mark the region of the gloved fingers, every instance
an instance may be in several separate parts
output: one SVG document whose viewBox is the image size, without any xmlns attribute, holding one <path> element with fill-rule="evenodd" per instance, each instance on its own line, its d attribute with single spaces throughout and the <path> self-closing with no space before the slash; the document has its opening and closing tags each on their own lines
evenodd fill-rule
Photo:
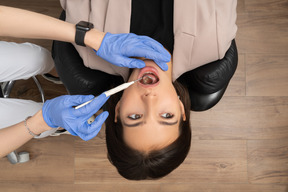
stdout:
<svg viewBox="0 0 288 192">
<path fill-rule="evenodd" d="M 71 129 L 66 129 L 71 135 L 76 136 L 78 135 Z"/>
<path fill-rule="evenodd" d="M 80 137 L 82 140 L 87 141 L 95 137 L 95 135 L 96 137 L 99 131 L 98 130 L 90 133 L 85 132 L 87 133 L 80 133 L 79 132 L 78 137 Z"/>
<path fill-rule="evenodd" d="M 122 67 L 135 68 L 141 68 L 145 67 L 145 62 L 139 59 L 132 58 L 126 57 L 124 57 L 120 60 L 122 61 L 121 64 Z"/>
<path fill-rule="evenodd" d="M 166 63 L 171 60 L 171 56 L 167 50 L 157 41 L 147 36 L 139 36 L 135 34 L 131 33 L 119 34 L 114 34 L 106 33 L 102 41 L 101 45 L 99 49 L 95 54 L 99 56 L 111 63 L 118 66 L 122 67 L 137 68 L 141 68 L 145 67 L 145 63 L 139 60 L 128 58 L 131 57 L 143 57 L 149 59 L 154 60 L 162 70 L 167 71 L 168 67 Z"/>
<path fill-rule="evenodd" d="M 65 103 L 68 105 L 72 107 L 72 106 L 76 106 L 86 102 L 94 98 L 94 96 L 92 95 L 70 95 L 68 96 L 67 97 Z"/>
<path fill-rule="evenodd" d="M 151 47 L 154 51 L 155 53 L 156 51 L 157 57 L 153 59 L 158 60 L 160 60 L 164 62 L 169 62 L 171 59 L 171 55 L 159 42 L 155 41 L 147 40 L 148 41 L 143 41 L 143 45 L 144 44 L 147 46 Z"/>
<path fill-rule="evenodd" d="M 109 95 L 108 97 L 103 93 L 101 94 L 94 99 L 93 98 L 92 102 L 85 106 L 84 105 L 83 112 L 84 113 L 86 113 L 90 115 L 90 116 L 96 113 L 106 102 L 109 98 Z"/>
<path fill-rule="evenodd" d="M 87 118 L 89 118 L 99 110 L 105 103 L 109 98 L 110 97 L 106 97 L 106 96 L 103 92 L 102 94 L 98 96 L 94 99 L 88 104 L 78 109 L 74 109 L 73 111 L 73 115 L 78 116 L 88 115 L 89 117 Z"/>
<path fill-rule="evenodd" d="M 142 42 L 148 46 L 152 48 L 158 52 L 162 54 L 163 54 L 164 58 L 162 59 L 169 59 L 167 58 L 171 57 L 170 53 L 166 50 L 162 44 L 155 40 L 147 36 L 140 36 Z M 171 60 L 167 61 L 168 62 Z"/>
<path fill-rule="evenodd" d="M 122 48 L 123 54 L 124 56 L 131 57 L 143 57 L 145 58 L 154 60 L 155 59 L 159 59 L 156 57 L 160 55 L 159 53 L 157 54 L 151 47 L 144 45 L 140 42 L 137 42 L 139 43 L 133 45 L 129 45 L 127 48 L 123 49 Z"/>
<path fill-rule="evenodd" d="M 144 42 L 148 42 L 146 43 L 150 42 L 152 44 L 149 44 L 150 47 L 151 45 L 154 49 L 159 50 L 163 49 L 163 45 L 157 41 L 152 38 L 148 36 L 142 35 L 140 35 L 138 36 L 139 40 L 140 40 Z"/>
<path fill-rule="evenodd" d="M 105 122 L 109 115 L 109 112 L 105 111 L 103 112 L 95 118 L 94 122 L 90 125 L 92 129 L 93 128 L 101 127 L 104 122 Z"/>
<path fill-rule="evenodd" d="M 79 133 L 77 135 L 83 140 L 87 141 L 93 138 L 98 134 L 101 129 L 102 125 L 108 117 L 109 113 L 106 111 L 97 116 L 95 120 L 92 124 L 89 125 L 88 123 L 83 124 L 79 130 Z"/>
<path fill-rule="evenodd" d="M 166 71 L 168 68 L 167 64 L 165 62 L 168 60 L 170 61 L 170 57 L 171 59 L 170 55 L 168 59 L 167 60 L 167 58 L 163 60 L 163 55 L 161 53 L 157 52 L 151 48 L 147 46 L 145 47 L 141 46 L 137 46 L 133 48 L 133 51 L 132 48 L 129 52 L 131 55 L 128 56 L 133 56 L 142 57 L 156 61 L 157 64 L 161 63 L 162 64 L 158 66 L 163 70 Z M 143 68 L 141 67 L 136 67 L 139 68 Z M 126 52 L 128 52 L 127 50 Z M 131 66 L 130 68 L 132 68 Z M 134 66 L 133 68 L 135 68 Z"/>
<path fill-rule="evenodd" d="M 154 60 L 154 61 L 163 71 L 167 71 L 168 70 L 168 66 L 167 63 L 161 60 L 160 60 L 157 58 L 159 54 L 158 54 L 153 51 L 149 52 L 147 51 L 144 53 L 145 52 L 141 52 L 144 54 L 140 57 L 143 57 L 149 59 Z M 129 67 L 132 68 L 141 68 L 145 67 L 145 63 L 143 60 L 144 65 L 143 66 L 138 64 L 139 62 L 137 63 L 134 61 L 132 61 L 136 63 L 134 65 L 138 65 L 138 67 Z M 140 53 L 136 55 L 141 55 L 141 53 Z M 137 59 L 133 59 L 135 60 Z M 138 58 L 137 60 L 139 60 Z"/>
<path fill-rule="evenodd" d="M 128 59 L 128 57 L 121 55 L 117 54 L 116 56 L 116 54 L 114 55 L 108 59 L 105 59 L 112 64 L 120 67 L 130 67 L 128 66 L 127 66 L 127 62 L 124 61 L 127 59 Z"/>
<path fill-rule="evenodd" d="M 158 61 L 156 60 L 153 61 L 164 71 L 167 71 L 168 69 L 168 67 L 167 63 Z"/>
</svg>

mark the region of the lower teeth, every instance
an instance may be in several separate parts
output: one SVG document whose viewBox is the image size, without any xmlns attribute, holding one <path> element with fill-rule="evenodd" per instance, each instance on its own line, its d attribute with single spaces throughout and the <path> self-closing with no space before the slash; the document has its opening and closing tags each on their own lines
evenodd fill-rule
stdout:
<svg viewBox="0 0 288 192">
<path fill-rule="evenodd" d="M 158 79 L 154 74 L 148 73 L 146 75 L 145 73 L 142 77 L 142 80 L 140 80 L 141 83 L 146 85 L 153 84 L 157 83 L 158 81 Z"/>
<path fill-rule="evenodd" d="M 149 76 L 144 76 L 143 79 L 143 84 L 152 84 L 153 83 L 153 79 Z"/>
</svg>

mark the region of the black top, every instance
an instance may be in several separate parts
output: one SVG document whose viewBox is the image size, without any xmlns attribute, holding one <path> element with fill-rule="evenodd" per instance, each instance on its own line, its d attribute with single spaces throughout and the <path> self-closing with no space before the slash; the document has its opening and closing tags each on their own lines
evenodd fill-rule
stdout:
<svg viewBox="0 0 288 192">
<path fill-rule="evenodd" d="M 145 35 L 150 37 L 156 40 L 162 44 L 166 49 L 168 49 L 171 54 L 173 53 L 174 40 L 173 27 L 173 10 L 174 0 L 132 0 L 132 8 L 131 17 L 130 32 L 139 35 Z"/>
</svg>

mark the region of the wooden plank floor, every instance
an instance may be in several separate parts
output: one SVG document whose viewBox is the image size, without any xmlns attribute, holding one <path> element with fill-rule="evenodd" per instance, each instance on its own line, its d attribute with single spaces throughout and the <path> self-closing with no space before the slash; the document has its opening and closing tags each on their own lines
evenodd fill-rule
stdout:
<svg viewBox="0 0 288 192">
<path fill-rule="evenodd" d="M 87 142 L 71 136 L 52 137 L 31 141 L 18 150 L 30 151 L 31 161 L 24 164 L 11 165 L 6 158 L 0 159 L 0 191 L 12 192 L 19 191 L 23 192 L 38 191 L 44 192 L 99 191 L 131 191 L 168 192 L 172 191 L 207 192 L 288 192 L 288 32 L 288 0 L 238 0 L 237 16 L 238 32 L 236 40 L 239 53 L 239 63 L 238 68 L 222 100 L 213 109 L 203 112 L 192 112 L 191 116 L 193 136 L 190 154 L 182 165 L 165 178 L 154 181 L 128 181 L 119 176 L 116 170 L 107 160 L 105 142 L 103 133 Z M 62 12 L 58 0 L 27 0 L 23 1 L 7 0 L 0 0 L 0 4 L 24 8 L 57 17 Z M 39 101 L 40 97 L 32 80 L 17 81 L 12 96 Z M 67 93 L 62 85 L 52 84 L 39 77 L 48 99 Z M 39 40 L 11 39 L 2 37 L 0 40 L 21 42 L 30 41 L 51 50 L 51 41 Z"/>
</svg>

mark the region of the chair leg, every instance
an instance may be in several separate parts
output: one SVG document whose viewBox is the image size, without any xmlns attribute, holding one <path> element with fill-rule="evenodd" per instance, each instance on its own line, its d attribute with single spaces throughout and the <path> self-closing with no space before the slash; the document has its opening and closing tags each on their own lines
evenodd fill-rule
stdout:
<svg viewBox="0 0 288 192">
<path fill-rule="evenodd" d="M 37 86 L 39 91 L 41 95 L 42 102 L 44 103 L 45 101 L 45 97 L 44 92 L 38 80 L 34 75 L 33 77 L 32 77 Z"/>
<path fill-rule="evenodd" d="M 2 84 L 0 82 L 0 98 L 1 98 L 5 97 L 3 96 L 2 85 L 1 87 Z"/>
<path fill-rule="evenodd" d="M 24 163 L 29 161 L 30 159 L 29 153 L 27 152 L 22 152 L 18 153 L 15 151 L 12 152 L 7 155 L 7 157 L 8 159 L 11 164 Z"/>
<path fill-rule="evenodd" d="M 8 98 L 10 94 L 12 89 L 15 82 L 16 81 L 8 81 L 4 87 L 3 92 L 3 96 L 4 98 Z"/>
<path fill-rule="evenodd" d="M 18 153 L 14 151 L 10 153 L 7 155 L 7 157 L 8 159 L 11 164 L 17 164 L 18 163 L 20 158 L 19 157 Z"/>
<path fill-rule="evenodd" d="M 12 90 L 13 86 L 15 82 L 16 81 L 10 81 L 6 82 L 6 85 L 4 85 L 3 93 L 3 97 L 6 98 L 8 98 Z M 45 101 L 45 95 L 43 90 L 41 86 L 39 81 L 38 80 L 34 75 L 33 77 L 32 77 L 34 81 L 37 86 L 40 93 L 42 102 L 44 103 Z"/>
</svg>

